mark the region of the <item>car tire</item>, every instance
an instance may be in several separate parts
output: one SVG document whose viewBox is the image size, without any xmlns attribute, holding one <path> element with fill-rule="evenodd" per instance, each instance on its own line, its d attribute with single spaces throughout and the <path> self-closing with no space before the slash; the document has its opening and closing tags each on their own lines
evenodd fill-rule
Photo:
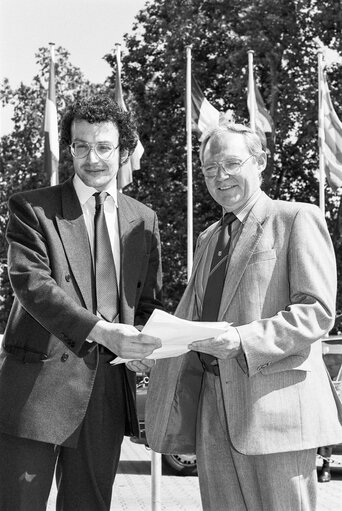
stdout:
<svg viewBox="0 0 342 511">
<path fill-rule="evenodd" d="M 162 454 L 162 461 L 163 467 L 167 473 L 170 473 L 175 475 L 190 476 L 197 476 L 197 470 L 196 455 L 178 455 Z"/>
</svg>

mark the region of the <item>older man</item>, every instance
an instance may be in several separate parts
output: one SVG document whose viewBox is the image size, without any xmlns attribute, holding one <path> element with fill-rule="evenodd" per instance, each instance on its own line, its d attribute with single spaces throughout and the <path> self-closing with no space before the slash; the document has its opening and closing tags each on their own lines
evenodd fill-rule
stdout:
<svg viewBox="0 0 342 511">
<path fill-rule="evenodd" d="M 213 339 L 200 340 L 191 344 L 191 353 L 178 358 L 158 361 L 151 373 L 146 420 L 148 442 L 155 451 L 169 453 L 196 452 L 203 509 L 214 511 L 232 510 L 265 511 L 311 511 L 316 509 L 316 479 L 315 460 L 317 446 L 342 442 L 341 409 L 322 361 L 320 340 L 333 326 L 335 311 L 336 275 L 333 249 L 324 219 L 316 205 L 271 200 L 260 188 L 261 174 L 266 165 L 266 157 L 260 138 L 247 127 L 223 122 L 203 139 L 201 150 L 202 171 L 210 194 L 222 208 L 223 218 L 204 231 L 198 238 L 192 276 L 176 313 L 181 318 L 203 321 L 227 321 L 231 324 L 224 333 Z"/>
<path fill-rule="evenodd" d="M 119 460 L 123 435 L 137 434 L 137 419 L 135 409 L 135 376 L 122 365 L 109 365 L 115 357 L 143 359 L 161 345 L 158 339 L 141 334 L 135 326 L 144 324 L 155 307 L 160 307 L 161 272 L 159 235 L 156 214 L 147 207 L 130 197 L 117 193 L 116 177 L 120 166 L 133 151 L 137 140 L 136 130 L 129 114 L 125 112 L 108 96 L 99 94 L 78 100 L 68 108 L 62 121 L 62 138 L 72 153 L 74 175 L 61 185 L 17 194 L 9 200 L 10 216 L 7 231 L 9 246 L 9 273 L 15 297 L 5 333 L 0 356 L 0 511 L 45 511 L 56 463 L 58 493 L 56 509 L 66 511 L 109 511 L 112 487 Z"/>
</svg>

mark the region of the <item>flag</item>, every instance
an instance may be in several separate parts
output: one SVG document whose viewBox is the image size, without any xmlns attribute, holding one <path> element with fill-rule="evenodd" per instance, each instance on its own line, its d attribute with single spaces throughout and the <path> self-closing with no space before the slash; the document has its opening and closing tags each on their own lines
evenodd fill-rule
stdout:
<svg viewBox="0 0 342 511">
<path fill-rule="evenodd" d="M 322 136 L 320 138 L 320 143 L 324 161 L 324 167 L 328 183 L 335 190 L 342 185 L 342 124 L 335 111 L 331 100 L 325 71 L 322 70 L 320 74 L 321 84 L 320 90 L 321 94 L 320 108 L 322 109 L 322 123 L 321 130 L 323 130 Z"/>
<path fill-rule="evenodd" d="M 135 150 L 129 158 L 127 162 L 120 166 L 117 177 L 118 183 L 118 189 L 121 190 L 126 186 L 130 184 L 133 180 L 133 171 L 140 169 L 140 160 L 143 154 L 144 149 L 139 139 L 138 140 Z M 119 106 L 125 111 L 127 110 L 123 97 L 121 81 L 121 67 L 120 48 L 118 43 L 116 50 L 116 61 L 117 65 L 116 69 L 115 90 L 115 99 Z"/>
<path fill-rule="evenodd" d="M 253 83 L 252 87 L 248 81 L 248 96 L 247 101 L 250 118 L 252 118 L 254 111 L 255 127 L 259 129 L 264 133 L 274 133 L 274 124 L 272 118 L 268 112 L 266 108 L 260 92 L 253 79 Z"/>
<path fill-rule="evenodd" d="M 216 126 L 218 126 L 219 122 L 220 112 L 210 104 L 208 100 L 204 96 L 203 92 L 202 92 L 196 79 L 192 75 L 191 84 L 191 105 L 192 129 L 198 133 L 200 137 L 199 140 L 202 140 L 205 131 Z"/>
<path fill-rule="evenodd" d="M 58 172 L 59 152 L 58 128 L 55 87 L 55 63 L 54 48 L 53 44 L 50 44 L 50 56 L 49 79 L 48 89 L 45 107 L 44 130 L 44 161 L 45 169 L 48 173 L 50 177 L 50 182 L 51 186 L 58 184 L 59 180 Z"/>
</svg>

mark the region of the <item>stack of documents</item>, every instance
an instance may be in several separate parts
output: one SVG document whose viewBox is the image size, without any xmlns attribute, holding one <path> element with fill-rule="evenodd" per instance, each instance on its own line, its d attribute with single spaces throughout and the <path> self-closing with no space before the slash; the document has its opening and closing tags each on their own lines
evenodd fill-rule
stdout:
<svg viewBox="0 0 342 511">
<path fill-rule="evenodd" d="M 143 329 L 141 333 L 159 338 L 162 342 L 162 347 L 157 349 L 147 358 L 156 360 L 157 359 L 175 357 L 183 354 L 189 351 L 188 345 L 195 341 L 216 337 L 220 334 L 228 329 L 230 323 L 226 322 L 206 322 L 192 321 L 181 319 L 158 309 L 155 309 Z M 118 357 L 111 362 L 114 365 L 129 361 Z"/>
</svg>

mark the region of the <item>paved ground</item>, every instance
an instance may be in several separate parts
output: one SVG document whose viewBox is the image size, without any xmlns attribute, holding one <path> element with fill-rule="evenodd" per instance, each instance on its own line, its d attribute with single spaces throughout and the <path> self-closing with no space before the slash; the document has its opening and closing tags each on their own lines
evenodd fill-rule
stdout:
<svg viewBox="0 0 342 511">
<path fill-rule="evenodd" d="M 118 472 L 114 486 L 111 511 L 152 511 L 150 465 L 151 453 L 144 446 L 132 443 L 126 438 L 123 444 L 122 454 Z M 201 507 L 197 477 L 183 477 L 167 475 L 163 475 L 161 481 L 160 504 L 154 511 L 200 511 Z M 333 455 L 334 462 L 332 466 L 332 482 L 319 484 L 319 502 L 318 511 L 340 511 L 342 507 L 342 452 Z M 48 511 L 54 511 L 56 490 L 53 488 L 48 506 Z M 319 458 L 317 467 L 321 464 Z"/>
</svg>

